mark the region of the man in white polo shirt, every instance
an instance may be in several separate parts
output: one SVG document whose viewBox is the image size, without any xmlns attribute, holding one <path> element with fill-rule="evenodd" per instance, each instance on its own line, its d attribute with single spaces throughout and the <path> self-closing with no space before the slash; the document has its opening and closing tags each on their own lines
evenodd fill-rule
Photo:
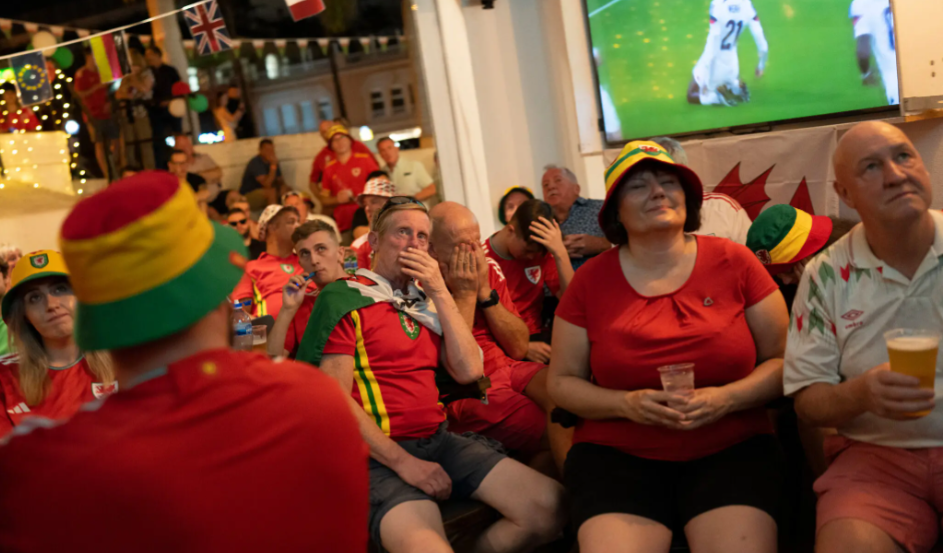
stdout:
<svg viewBox="0 0 943 553">
<path fill-rule="evenodd" d="M 835 189 L 846 204 L 858 211 L 863 222 L 807 265 L 794 304 L 784 368 L 784 393 L 794 396 L 797 414 L 815 426 L 837 428 L 838 435 L 826 438 L 825 451 L 831 466 L 815 484 L 817 495 L 817 552 L 928 552 L 938 540 L 943 502 L 943 405 L 936 406 L 933 398 L 943 390 L 940 367 L 943 358 L 937 358 L 935 390 L 919 388 L 919 379 L 890 371 L 883 333 L 896 328 L 943 330 L 943 214 L 928 209 L 932 199 L 930 177 L 917 150 L 901 130 L 883 122 L 867 122 L 856 126 L 843 137 L 834 156 L 836 176 Z M 915 412 L 930 411 L 917 419 Z"/>
<path fill-rule="evenodd" d="M 380 168 L 387 172 L 396 188 L 397 194 L 414 197 L 429 207 L 438 202 L 436 184 L 421 162 L 408 160 L 401 157 L 399 148 L 391 138 L 385 137 L 378 140 L 376 144 L 380 156 L 385 163 Z"/>
</svg>

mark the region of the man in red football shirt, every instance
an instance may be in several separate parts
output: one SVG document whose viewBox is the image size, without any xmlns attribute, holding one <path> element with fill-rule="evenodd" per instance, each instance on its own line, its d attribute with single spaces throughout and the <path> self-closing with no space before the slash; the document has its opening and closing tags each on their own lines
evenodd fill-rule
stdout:
<svg viewBox="0 0 943 553">
<path fill-rule="evenodd" d="M 85 65 L 76 72 L 74 79 L 74 87 L 76 94 L 85 107 L 83 111 L 83 117 L 89 126 L 91 137 L 95 144 L 96 159 L 103 174 L 107 180 L 109 167 L 106 156 L 106 147 L 114 156 L 115 152 L 115 145 L 120 137 L 120 128 L 111 116 L 111 108 L 108 97 L 107 88 L 111 83 L 102 83 L 91 49 L 85 49 Z"/>
<path fill-rule="evenodd" d="M 318 153 L 313 162 L 309 180 L 311 191 L 314 195 L 319 195 L 318 185 L 322 179 L 324 169 L 328 162 L 336 159 L 336 156 L 329 146 L 328 135 L 330 130 L 336 123 L 330 120 L 323 120 L 319 125 L 319 132 L 326 144 Z M 352 150 L 356 153 L 360 153 L 369 155 L 373 158 L 373 154 L 366 145 L 359 141 L 353 139 L 352 144 Z"/>
<path fill-rule="evenodd" d="M 553 218 L 552 207 L 539 200 L 528 200 L 519 206 L 507 225 L 488 239 L 484 245 L 486 255 L 501 267 L 516 308 L 527 325 L 530 337 L 526 359 L 548 365 L 550 360 L 550 334 L 543 321 L 544 287 L 548 287 L 551 293 L 561 298 L 574 273 L 559 226 Z"/>
<path fill-rule="evenodd" d="M 8 132 L 27 131 L 31 132 L 41 130 L 41 125 L 33 110 L 27 107 L 21 107 L 19 101 L 17 94 L 16 89 L 11 86 L 3 88 L 3 96 L 5 104 L 0 112 L 0 133 Z"/>
<path fill-rule="evenodd" d="M 258 259 L 247 263 L 245 273 L 232 293 L 232 297 L 239 301 L 251 300 L 252 306 L 250 313 L 254 318 L 266 315 L 277 317 L 281 308 L 283 288 L 293 275 L 303 275 L 304 271 L 294 251 L 293 232 L 299 227 L 299 215 L 296 208 L 270 204 L 259 218 L 259 237 L 266 242 L 266 252 L 260 255 Z M 314 283 L 308 283 L 307 291 L 314 291 L 315 287 Z"/>
<path fill-rule="evenodd" d="M 284 356 L 294 359 L 297 353 L 298 346 L 304 334 L 318 294 L 327 284 L 348 276 L 343 267 L 344 250 L 339 244 L 337 235 L 333 226 L 323 220 L 314 220 L 303 224 L 294 231 L 291 238 L 294 243 L 294 248 L 304 272 L 317 287 L 316 291 L 308 292 L 306 277 L 299 275 L 292 276 L 283 288 L 282 306 L 268 339 L 268 353 L 273 356 Z"/>
<path fill-rule="evenodd" d="M 450 552 L 436 500 L 473 498 L 497 509 L 503 517 L 476 538 L 482 550 L 497 552 L 525 551 L 550 541 L 560 532 L 564 520 L 561 485 L 508 457 L 480 438 L 447 432 L 435 376 L 440 364 L 458 383 L 472 383 L 482 376 L 481 352 L 447 288 L 435 261 L 426 253 L 431 224 L 424 207 L 415 200 L 399 196 L 402 203 L 391 203 L 380 213 L 370 234 L 375 250 L 375 272 L 361 268 L 354 278 L 329 284 L 318 301 L 298 358 L 308 357 L 317 342 L 312 360 L 318 359 L 320 369 L 337 380 L 345 390 L 350 390 L 349 404 L 358 419 L 362 435 L 370 447 L 370 533 L 376 543 L 389 552 Z M 477 272 L 466 254 L 463 273 L 453 271 L 473 283 Z M 424 293 L 417 288 L 414 281 L 422 282 Z"/>
<path fill-rule="evenodd" d="M 570 445 L 569 432 L 556 424 L 548 425 L 549 415 L 554 406 L 546 389 L 547 367 L 540 363 L 521 361 L 527 352 L 529 333 L 511 298 L 504 275 L 495 261 L 488 261 L 481 246 L 479 225 L 473 214 L 465 207 L 453 202 L 443 202 L 432 209 L 433 233 L 429 253 L 436 258 L 458 306 L 484 353 L 485 373 L 491 379 L 492 387 L 488 392 L 489 404 L 484 406 L 480 401 L 459 400 L 448 405 L 451 430 L 458 432 L 472 431 L 499 440 L 509 448 L 532 456 L 531 465 L 552 472 L 547 455 L 536 455 L 547 449 L 547 437 L 558 470 L 562 470 L 562 465 Z M 452 256 L 465 251 L 474 252 L 478 260 L 478 278 L 470 288 L 456 281 L 448 266 Z"/>
<path fill-rule="evenodd" d="M 344 394 L 330 378 L 309 366 L 293 362 L 275 363 L 263 355 L 230 350 L 232 309 L 226 297 L 241 274 L 246 252 L 237 233 L 207 219 L 198 209 L 191 190 L 166 173 L 145 172 L 119 182 L 77 204 L 62 226 L 60 244 L 72 278 L 81 326 L 76 327 L 76 341 L 84 351 L 110 350 L 121 392 L 89 405 L 60 427 L 43 418 L 14 433 L 0 449 L 0 548 L 4 552 L 94 551 L 100 553 L 190 553 L 251 551 L 360 553 L 366 550 L 368 504 L 367 453 Z"/>
<path fill-rule="evenodd" d="M 359 206 L 356 202 L 357 196 L 363 192 L 367 176 L 380 169 L 372 155 L 354 152 L 353 141 L 345 127 L 336 124 L 328 133 L 328 143 L 337 158 L 326 163 L 319 193 L 323 207 L 333 208 L 333 216 L 341 232 L 346 235 L 343 243 L 350 243 L 349 231 L 352 227 L 353 217 Z"/>
</svg>

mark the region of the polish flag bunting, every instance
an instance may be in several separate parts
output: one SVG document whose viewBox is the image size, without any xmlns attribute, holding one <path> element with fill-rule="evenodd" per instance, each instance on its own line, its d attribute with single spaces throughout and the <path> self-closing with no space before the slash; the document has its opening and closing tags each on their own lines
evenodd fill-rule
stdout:
<svg viewBox="0 0 943 553">
<path fill-rule="evenodd" d="M 325 10 L 325 0 L 285 0 L 290 11 L 294 21 L 298 21 L 310 17 L 317 15 Z"/>
</svg>

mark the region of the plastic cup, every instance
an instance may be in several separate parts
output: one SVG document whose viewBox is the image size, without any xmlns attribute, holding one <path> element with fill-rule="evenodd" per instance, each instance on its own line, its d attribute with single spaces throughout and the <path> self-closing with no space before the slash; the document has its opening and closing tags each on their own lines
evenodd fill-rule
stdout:
<svg viewBox="0 0 943 553">
<path fill-rule="evenodd" d="M 940 332 L 928 329 L 909 329 L 903 328 L 889 331 L 884 334 L 892 371 L 918 378 L 920 382 L 919 387 L 927 389 L 935 389 L 937 355 L 941 336 Z M 916 418 L 928 415 L 931 411 L 921 411 L 907 414 L 906 416 Z"/>
<path fill-rule="evenodd" d="M 684 393 L 694 391 L 694 363 L 686 363 L 680 364 L 664 366 L 657 369 L 660 375 L 664 391 L 671 393 Z"/>
<path fill-rule="evenodd" d="M 267 326 L 263 325 L 254 325 L 252 328 L 252 351 L 263 353 L 267 353 Z"/>
</svg>

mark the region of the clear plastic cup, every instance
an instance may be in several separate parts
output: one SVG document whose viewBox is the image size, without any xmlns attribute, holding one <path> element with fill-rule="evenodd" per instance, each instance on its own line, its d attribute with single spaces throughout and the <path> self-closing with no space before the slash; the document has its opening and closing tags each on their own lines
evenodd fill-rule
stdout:
<svg viewBox="0 0 943 553">
<path fill-rule="evenodd" d="M 664 391 L 671 393 L 686 393 L 694 390 L 694 363 L 685 363 L 665 366 L 658 368 Z"/>
</svg>

